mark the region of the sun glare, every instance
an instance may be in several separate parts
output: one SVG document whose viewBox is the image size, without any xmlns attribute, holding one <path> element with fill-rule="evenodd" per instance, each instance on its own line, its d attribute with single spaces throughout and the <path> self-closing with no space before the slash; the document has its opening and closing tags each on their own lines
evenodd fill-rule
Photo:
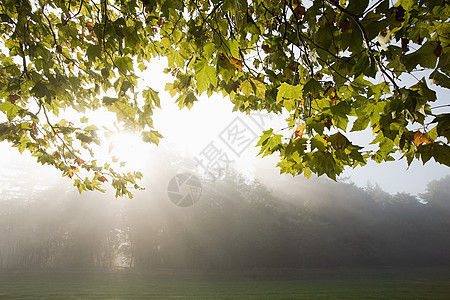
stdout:
<svg viewBox="0 0 450 300">
<path fill-rule="evenodd" d="M 142 167 L 149 159 L 148 147 L 142 140 L 138 133 L 122 132 L 117 132 L 112 134 L 107 138 L 105 140 L 102 146 L 102 152 L 101 159 L 105 161 L 112 161 L 119 164 L 123 162 L 121 166 L 130 171 L 135 171 Z"/>
</svg>

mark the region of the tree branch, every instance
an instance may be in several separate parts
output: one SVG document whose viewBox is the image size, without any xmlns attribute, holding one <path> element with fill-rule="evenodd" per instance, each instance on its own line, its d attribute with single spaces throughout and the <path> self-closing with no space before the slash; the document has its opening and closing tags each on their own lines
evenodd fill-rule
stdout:
<svg viewBox="0 0 450 300">
<path fill-rule="evenodd" d="M 366 48 L 370 56 L 374 58 L 375 61 L 383 75 L 387 77 L 389 81 L 393 84 L 395 90 L 400 93 L 400 91 L 399 87 L 395 81 L 393 77 L 390 76 L 386 70 L 386 68 L 383 64 L 378 56 L 374 55 L 373 50 L 370 45 L 370 41 L 369 40 L 366 32 L 364 28 L 359 19 L 359 17 L 349 11 L 345 8 L 340 5 L 336 0 L 326 0 L 329 4 L 333 5 L 346 14 L 355 22 L 359 29 L 363 37 L 363 39 L 366 45 Z"/>
<path fill-rule="evenodd" d="M 295 19 L 296 23 L 296 27 L 295 32 L 296 30 L 297 37 L 299 41 L 302 45 L 305 59 L 306 59 L 306 62 L 310 70 L 311 76 L 312 77 L 314 77 L 314 70 L 313 65 L 309 57 L 308 48 L 306 44 L 303 40 L 301 36 L 301 32 L 299 26 L 299 20 L 292 5 L 292 0 L 290 0 L 289 4 L 289 8 L 291 11 Z M 299 46 L 300 51 L 302 50 Z M 288 21 L 287 24 L 289 24 Z"/>
</svg>

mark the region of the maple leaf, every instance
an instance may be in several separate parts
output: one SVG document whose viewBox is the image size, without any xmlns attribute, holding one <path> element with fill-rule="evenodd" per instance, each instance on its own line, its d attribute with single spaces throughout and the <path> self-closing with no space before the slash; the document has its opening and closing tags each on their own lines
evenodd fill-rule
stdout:
<svg viewBox="0 0 450 300">
<path fill-rule="evenodd" d="M 339 28 L 340 28 L 342 32 L 347 32 L 350 28 L 350 23 L 348 19 L 343 19 L 343 20 L 339 22 Z"/>
<path fill-rule="evenodd" d="M 295 136 L 299 138 L 300 139 L 301 139 L 303 134 L 304 128 L 303 124 L 298 126 L 297 127 L 295 131 Z"/>
<path fill-rule="evenodd" d="M 89 32 L 92 32 L 94 27 L 94 24 L 92 22 L 88 22 L 87 21 L 86 26 Z"/>
<path fill-rule="evenodd" d="M 440 57 L 442 52 L 442 45 L 441 47 L 440 42 L 437 47 L 433 52 L 436 57 Z"/>
<path fill-rule="evenodd" d="M 419 131 L 416 131 L 414 135 L 413 142 L 416 145 L 414 146 L 418 146 L 422 144 L 428 144 L 434 142 L 433 140 L 425 136 L 425 134 Z"/>
<path fill-rule="evenodd" d="M 103 183 L 103 182 L 108 181 L 106 177 L 102 176 L 98 178 L 99 181 Z"/>
<path fill-rule="evenodd" d="M 9 101 L 13 104 L 22 97 L 18 96 L 20 95 L 14 94 L 10 94 L 9 97 Z"/>
<path fill-rule="evenodd" d="M 81 134 L 75 124 L 67 122 L 48 131 L 48 120 L 57 118 L 62 107 L 79 111 L 94 110 L 101 101 L 128 127 L 140 132 L 144 140 L 158 145 L 161 135 L 152 127 L 152 107 L 160 102 L 156 91 L 136 89 L 139 75 L 133 62 L 139 61 L 137 66 L 142 73 L 156 54 L 166 57 L 170 66 L 165 73 L 173 75 L 173 82 L 166 85 L 172 97 L 179 93 L 178 106 L 190 108 L 197 97 L 206 92 L 210 96 L 217 92 L 229 97 L 236 109 L 248 113 L 263 109 L 276 113 L 284 109 L 294 113 L 287 119 L 295 147 L 286 150 L 281 136 L 267 131 L 260 140 L 261 154 L 285 153 L 290 166 L 282 172 L 326 175 L 334 179 L 346 166 L 365 165 L 366 159 L 380 163 L 387 154 L 400 152 L 407 155 L 409 162 L 421 156 L 424 161 L 434 158 L 450 167 L 450 155 L 442 144 L 442 138 L 450 139 L 450 113 L 432 114 L 429 103 L 437 100 L 434 92 L 426 86 L 429 78 L 437 86 L 447 88 L 447 18 L 443 1 L 420 1 L 402 0 L 390 5 L 385 1 L 353 0 L 331 1 L 325 6 L 316 1 L 293 0 L 289 1 L 201 0 L 197 4 L 176 6 L 173 0 L 114 1 L 114 11 L 108 16 L 111 1 L 101 1 L 101 7 L 92 1 L 84 1 L 74 16 L 66 1 L 39 0 L 41 8 L 50 4 L 51 10 L 30 10 L 28 5 L 3 5 L 0 18 L 3 23 L 21 25 L 23 15 L 36 22 L 27 22 L 24 32 L 0 25 L 5 51 L 11 54 L 0 56 L 0 65 L 5 66 L 1 89 L 0 120 L 4 114 L 10 124 L 3 124 L 0 129 L 3 139 L 15 141 L 21 151 L 27 147 L 31 152 L 69 146 L 76 137 L 84 148 L 99 141 L 93 129 Z M 74 166 L 89 172 L 100 171 L 94 177 L 97 184 L 107 175 L 119 195 L 127 194 L 137 176 L 109 172 L 109 167 L 93 167 L 92 171 L 85 162 L 74 156 L 69 160 Z M 350 117 L 358 116 L 350 131 L 360 131 L 372 128 L 380 151 L 376 152 L 353 146 L 345 136 Z M 422 69 L 434 72 L 409 87 L 397 86 L 402 74 Z M 436 129 L 415 131 L 408 130 L 410 115 L 420 123 L 435 115 Z M 64 176 L 78 175 L 66 163 L 66 157 L 61 153 L 52 157 L 52 164 L 63 171 Z M 33 40 L 32 46 L 17 50 L 17 43 L 4 42 L 18 37 Z M 41 17 L 55 24 L 53 37 L 42 33 Z M 304 133 L 317 132 L 312 148 L 321 150 L 311 154 Z M 338 127 L 343 133 L 331 134 L 329 140 L 322 133 Z M 60 66 L 59 71 L 49 78 L 47 73 L 54 66 Z M 113 87 L 117 98 L 102 96 Z M 388 79 L 377 84 L 367 79 L 381 77 Z M 410 147 L 396 147 L 399 140 L 408 142 Z M 144 96 L 145 103 L 142 107 L 133 100 Z M 39 107 L 34 114 L 30 109 L 35 99 Z M 376 35 L 385 51 L 381 51 L 375 43 Z M 150 37 L 159 40 L 147 47 Z M 296 120 L 305 120 L 302 126 L 294 125 Z M 85 190 L 82 182 L 76 182 L 79 190 Z M 46 161 L 40 152 L 33 156 Z M 419 47 L 409 47 L 409 43 L 423 45 Z M 42 53 L 57 53 L 43 58 Z M 302 40 L 301 34 L 312 34 Z M 290 164 L 292 160 L 303 163 Z M 425 23 L 417 20 L 433 20 Z M 411 113 L 398 114 L 404 110 Z"/>
<path fill-rule="evenodd" d="M 304 16 L 306 11 L 305 7 L 300 4 L 300 1 L 296 0 L 294 0 L 293 3 L 294 11 L 297 17 L 300 19 Z"/>
<path fill-rule="evenodd" d="M 79 158 L 78 157 L 75 161 L 76 165 L 77 163 L 79 167 L 80 165 L 85 163 L 85 161 L 83 159 Z"/>
<path fill-rule="evenodd" d="M 262 48 L 264 52 L 268 54 L 272 53 L 272 50 L 270 46 L 266 44 L 264 44 L 263 46 L 262 44 Z"/>
<path fill-rule="evenodd" d="M 230 57 L 229 61 L 238 71 L 242 71 L 243 63 L 243 61 L 239 59 L 233 58 L 235 57 Z"/>
</svg>

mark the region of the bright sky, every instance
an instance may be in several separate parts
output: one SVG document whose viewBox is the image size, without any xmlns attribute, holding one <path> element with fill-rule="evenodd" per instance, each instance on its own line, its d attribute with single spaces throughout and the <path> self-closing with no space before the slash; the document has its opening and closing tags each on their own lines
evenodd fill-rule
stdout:
<svg viewBox="0 0 450 300">
<path fill-rule="evenodd" d="M 258 149 L 254 147 L 261 132 L 272 127 L 276 131 L 285 127 L 284 116 L 263 115 L 263 120 L 257 116 L 251 117 L 240 113 L 232 112 L 233 104 L 219 95 L 215 95 L 210 98 L 202 97 L 189 112 L 186 108 L 180 110 L 168 93 L 164 91 L 165 83 L 171 79 L 170 75 L 163 74 L 162 70 L 164 66 L 160 61 L 152 65 L 151 71 L 146 73 L 139 87 L 145 88 L 149 86 L 160 93 L 162 109 L 155 111 L 154 124 L 157 130 L 164 136 L 158 147 L 141 142 L 138 137 L 127 134 L 122 134 L 112 137 L 106 141 L 100 154 L 104 159 L 112 155 L 108 151 L 111 144 L 113 154 L 126 161 L 131 169 L 140 170 L 147 162 L 158 158 L 158 153 L 166 150 L 175 151 L 189 158 L 205 159 L 205 153 L 213 148 L 226 156 L 229 161 L 229 167 L 235 168 L 252 178 L 259 178 L 270 186 L 271 182 L 291 175 L 279 175 L 279 171 L 275 166 L 277 162 L 276 157 L 257 158 Z M 450 174 L 449 168 L 430 161 L 425 166 L 416 161 L 408 168 L 405 160 L 380 164 L 370 163 L 366 166 L 346 170 L 340 180 L 351 181 L 364 188 L 368 182 L 373 184 L 377 183 L 388 193 L 406 192 L 416 194 L 424 192 L 428 182 Z M 18 174 L 28 174 L 36 184 L 42 185 L 46 182 L 67 182 L 71 185 L 70 179 L 61 179 L 60 174 L 50 167 L 44 167 L 38 164 L 27 154 L 20 155 L 17 150 L 10 147 L 3 141 L 0 146 L 0 191 L 7 186 L 15 186 L 10 180 L 17 180 Z M 239 141 L 230 142 L 232 131 L 246 128 L 247 136 Z M 90 122 L 107 124 L 111 122 L 111 115 L 99 113 Z M 365 143 L 371 138 L 370 134 L 356 133 L 361 143 Z M 441 92 L 440 97 L 446 99 L 450 94 Z M 184 169 L 179 172 L 189 171 Z"/>
</svg>

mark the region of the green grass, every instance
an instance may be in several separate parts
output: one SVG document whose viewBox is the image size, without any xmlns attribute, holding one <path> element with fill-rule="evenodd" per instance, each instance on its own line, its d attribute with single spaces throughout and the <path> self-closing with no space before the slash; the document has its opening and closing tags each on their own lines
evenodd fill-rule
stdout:
<svg viewBox="0 0 450 300">
<path fill-rule="evenodd" d="M 109 273 L 105 274 L 80 272 L 38 273 L 18 273 L 0 274 L 0 299 L 450 299 L 450 270 L 415 269 L 413 270 L 381 270 L 376 271 L 366 270 L 318 270 L 300 271 L 286 270 L 237 273 L 206 274 L 190 272 L 163 271 L 143 274 L 133 273 Z"/>
</svg>

